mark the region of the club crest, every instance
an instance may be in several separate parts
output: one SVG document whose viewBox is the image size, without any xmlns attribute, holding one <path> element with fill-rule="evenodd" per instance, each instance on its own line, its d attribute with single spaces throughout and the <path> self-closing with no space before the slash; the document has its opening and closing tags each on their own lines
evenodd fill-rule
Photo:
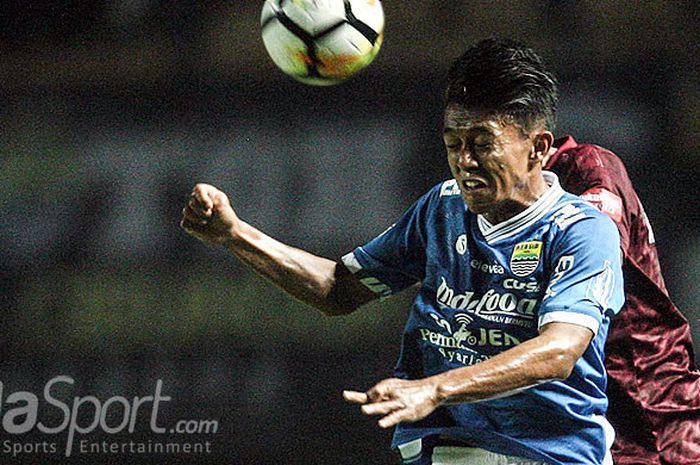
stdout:
<svg viewBox="0 0 700 465">
<path fill-rule="evenodd" d="M 524 277 L 529 275 L 535 271 L 539 263 L 542 249 L 542 241 L 529 241 L 517 244 L 513 250 L 510 261 L 510 267 L 513 274 L 519 277 Z"/>
</svg>

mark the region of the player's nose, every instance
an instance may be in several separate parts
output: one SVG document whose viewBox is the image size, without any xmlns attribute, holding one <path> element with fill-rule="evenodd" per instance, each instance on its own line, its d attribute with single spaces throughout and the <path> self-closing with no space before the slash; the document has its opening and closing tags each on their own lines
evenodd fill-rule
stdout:
<svg viewBox="0 0 700 465">
<path fill-rule="evenodd" d="M 464 146 L 459 150 L 456 161 L 456 165 L 460 170 L 464 171 L 468 171 L 474 169 L 478 167 L 478 162 L 474 154 L 470 151 L 468 147 Z"/>
</svg>

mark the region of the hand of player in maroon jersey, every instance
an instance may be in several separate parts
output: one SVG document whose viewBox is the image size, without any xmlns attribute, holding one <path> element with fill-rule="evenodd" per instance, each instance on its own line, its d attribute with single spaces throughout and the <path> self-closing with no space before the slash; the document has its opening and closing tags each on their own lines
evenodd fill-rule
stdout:
<svg viewBox="0 0 700 465">
<path fill-rule="evenodd" d="M 221 244 L 233 238 L 240 221 L 232 207 L 226 194 L 215 187 L 207 184 L 196 184 L 192 192 L 190 198 L 182 211 L 182 218 L 180 225 L 187 233 L 205 242 L 216 244 Z"/>
<path fill-rule="evenodd" d="M 356 404 L 362 404 L 362 413 L 366 415 L 384 415 L 378 422 L 380 427 L 387 428 L 404 421 L 417 421 L 424 418 L 433 412 L 440 404 L 438 399 L 436 383 L 430 378 L 415 380 L 404 380 L 391 377 L 380 382 L 365 393 L 353 391 L 344 391 L 343 395 L 346 401 Z"/>
</svg>

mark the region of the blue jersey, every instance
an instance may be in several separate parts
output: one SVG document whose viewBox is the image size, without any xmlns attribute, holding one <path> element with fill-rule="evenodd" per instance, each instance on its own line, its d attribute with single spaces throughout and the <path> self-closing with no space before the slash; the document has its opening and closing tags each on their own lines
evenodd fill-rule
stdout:
<svg viewBox="0 0 700 465">
<path fill-rule="evenodd" d="M 604 416 L 607 407 L 604 345 L 611 316 L 621 308 L 624 300 L 618 231 L 612 221 L 590 204 L 562 190 L 555 175 L 544 172 L 549 188 L 532 206 L 507 221 L 494 225 L 468 210 L 453 179 L 436 186 L 412 205 L 392 227 L 364 246 L 343 257 L 343 262 L 364 284 L 385 298 L 420 281 L 421 287 L 406 323 L 396 375 L 406 379 L 417 379 L 480 362 L 538 335 L 541 327 L 551 322 L 565 322 L 588 327 L 596 335 L 567 380 L 546 382 L 499 398 L 441 407 L 422 421 L 398 424 L 394 436 L 394 446 L 437 434 L 463 440 L 474 446 L 505 454 L 560 464 L 602 464 L 612 441 L 613 431 Z"/>
</svg>

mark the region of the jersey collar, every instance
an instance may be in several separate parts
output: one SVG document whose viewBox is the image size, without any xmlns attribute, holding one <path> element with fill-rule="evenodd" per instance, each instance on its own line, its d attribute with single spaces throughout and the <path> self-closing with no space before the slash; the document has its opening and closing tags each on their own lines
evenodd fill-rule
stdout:
<svg viewBox="0 0 700 465">
<path fill-rule="evenodd" d="M 544 179 L 550 187 L 531 205 L 523 211 L 509 219 L 495 225 L 493 225 L 481 215 L 477 215 L 477 223 L 480 230 L 487 242 L 491 243 L 511 237 L 521 232 L 528 227 L 542 218 L 545 214 L 551 210 L 564 193 L 559 183 L 558 178 L 554 173 L 547 171 L 542 172 Z"/>
</svg>

